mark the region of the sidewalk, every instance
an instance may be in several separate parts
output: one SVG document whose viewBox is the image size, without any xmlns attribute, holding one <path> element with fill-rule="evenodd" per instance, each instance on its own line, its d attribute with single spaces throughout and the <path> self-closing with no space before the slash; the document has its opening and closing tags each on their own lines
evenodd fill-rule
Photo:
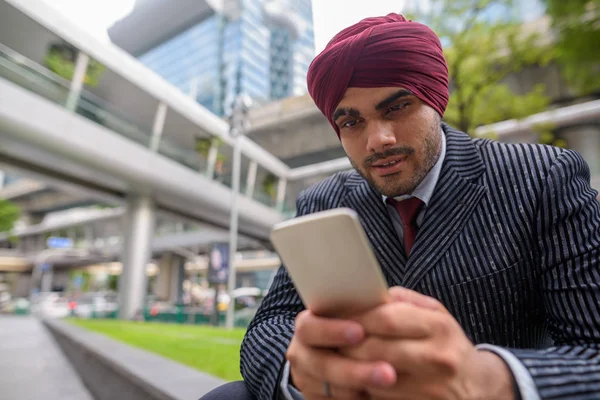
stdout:
<svg viewBox="0 0 600 400">
<path fill-rule="evenodd" d="M 2 400 L 94 400 L 91 396 L 49 333 L 38 320 L 32 317 L 10 316 L 0 316 L 0 391 Z"/>
</svg>

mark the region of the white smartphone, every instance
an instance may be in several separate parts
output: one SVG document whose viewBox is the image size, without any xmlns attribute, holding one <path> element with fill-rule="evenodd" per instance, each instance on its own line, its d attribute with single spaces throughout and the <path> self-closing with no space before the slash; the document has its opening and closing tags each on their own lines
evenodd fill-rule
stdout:
<svg viewBox="0 0 600 400">
<path fill-rule="evenodd" d="M 314 313 L 321 316 L 339 318 L 362 312 L 386 302 L 387 296 L 387 283 L 369 244 L 368 240 L 355 211 L 347 208 L 339 208 L 303 216 L 276 224 L 271 232 L 271 241 L 279 254 L 305 306 Z"/>
</svg>

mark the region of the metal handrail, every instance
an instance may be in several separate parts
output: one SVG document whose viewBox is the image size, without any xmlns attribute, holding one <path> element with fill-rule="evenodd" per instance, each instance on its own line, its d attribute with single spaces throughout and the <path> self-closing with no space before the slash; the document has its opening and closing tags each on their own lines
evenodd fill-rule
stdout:
<svg viewBox="0 0 600 400">
<path fill-rule="evenodd" d="M 3 45 L 0 49 L 0 67 L 4 70 L 9 72 L 8 79 L 18 78 L 15 82 L 26 89 L 30 90 L 64 107 L 70 90 L 68 82 L 36 63 Z M 131 140 L 141 144 L 148 148 L 151 135 L 148 130 L 122 116 L 120 112 L 113 112 L 114 107 L 91 93 L 82 90 L 75 112 Z M 194 149 L 174 147 L 168 138 L 163 138 L 158 149 L 158 153 L 193 170 L 202 172 L 202 167 L 199 159 L 195 160 L 191 155 L 195 153 Z M 274 207 L 255 193 L 252 200 L 270 207 Z M 213 175 L 213 182 L 223 183 L 216 180 Z"/>
<path fill-rule="evenodd" d="M 41 75 L 69 89 L 71 84 L 70 81 L 58 75 L 34 61 L 15 51 L 1 43 L 0 44 L 0 53 L 3 53 L 9 57 L 17 63 L 23 65 Z"/>
<path fill-rule="evenodd" d="M 56 74 L 45 67 L 0 43 L 0 54 L 5 54 L 9 60 L 28 69 L 61 86 L 68 90 L 70 89 L 71 83 L 70 81 Z M 80 92 L 83 99 L 88 102 L 93 104 L 116 117 L 123 120 L 129 124 L 135 125 L 139 128 L 144 128 L 144 126 L 135 121 L 131 121 L 130 118 L 124 115 L 114 106 L 110 102 L 83 88 Z M 149 128 L 146 134 L 149 135 Z"/>
</svg>

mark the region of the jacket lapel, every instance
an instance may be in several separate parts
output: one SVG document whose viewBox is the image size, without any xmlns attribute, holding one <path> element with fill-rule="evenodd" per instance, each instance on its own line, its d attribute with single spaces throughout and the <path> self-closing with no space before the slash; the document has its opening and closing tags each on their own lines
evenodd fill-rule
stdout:
<svg viewBox="0 0 600 400">
<path fill-rule="evenodd" d="M 406 267 L 406 274 L 403 281 L 403 286 L 414 289 L 431 268 L 435 267 L 438 261 L 458 236 L 471 215 L 476 209 L 487 190 L 483 185 L 477 182 L 479 177 L 485 172 L 485 166 L 470 137 L 445 125 L 443 125 L 447 140 L 446 155 L 440 176 L 432 198 L 429 204 Z"/>
<path fill-rule="evenodd" d="M 354 172 L 346 182 L 347 194 L 341 202 L 340 207 L 348 207 L 356 211 L 369 240 L 375 255 L 390 286 L 400 285 L 405 274 L 406 258 L 404 254 L 397 234 L 390 219 L 381 195 L 368 184 L 358 173 Z"/>
</svg>

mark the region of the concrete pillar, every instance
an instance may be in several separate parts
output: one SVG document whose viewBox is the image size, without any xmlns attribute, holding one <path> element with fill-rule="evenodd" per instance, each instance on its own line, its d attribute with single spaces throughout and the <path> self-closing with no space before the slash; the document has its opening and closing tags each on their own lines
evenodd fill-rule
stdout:
<svg viewBox="0 0 600 400">
<path fill-rule="evenodd" d="M 249 167 L 247 175 L 246 192 L 246 196 L 252 198 L 253 196 L 255 187 L 258 165 L 256 161 L 251 161 Z"/>
<path fill-rule="evenodd" d="M 163 254 L 159 262 L 159 273 L 155 282 L 154 290 L 154 294 L 159 298 L 174 304 L 181 302 L 183 295 L 183 282 L 185 278 L 185 258 L 173 253 L 168 252 Z"/>
<path fill-rule="evenodd" d="M 578 125 L 564 128 L 560 130 L 560 136 L 566 140 L 568 147 L 580 153 L 589 166 L 591 174 L 592 180 L 594 180 L 600 177 L 600 125 Z"/>
<path fill-rule="evenodd" d="M 207 170 L 206 168 L 205 176 L 210 179 L 214 179 L 214 175 L 218 154 L 219 147 L 215 144 L 214 140 L 213 143 L 210 148 L 209 151 L 207 162 Z"/>
<path fill-rule="evenodd" d="M 94 226 L 90 224 L 84 226 L 84 239 L 87 247 L 93 247 L 94 243 Z"/>
<path fill-rule="evenodd" d="M 173 254 L 171 268 L 171 285 L 169 302 L 173 304 L 178 304 L 183 302 L 183 283 L 185 279 L 185 258 L 176 254 Z"/>
<path fill-rule="evenodd" d="M 163 131 L 167 113 L 168 109 L 165 103 L 161 102 L 158 106 L 155 116 L 153 125 L 151 141 L 150 142 L 150 149 L 154 152 L 158 152 Z"/>
<path fill-rule="evenodd" d="M 123 229 L 124 235 L 122 257 L 123 270 L 119 282 L 119 289 L 120 319 L 131 319 L 140 314 L 143 310 L 147 286 L 146 268 L 151 256 L 151 241 L 155 220 L 155 211 L 152 199 L 148 196 L 131 195 L 127 200 L 127 206 Z"/>
<path fill-rule="evenodd" d="M 41 252 L 42 251 L 46 248 L 46 240 L 43 234 L 38 234 L 36 237 L 36 247 L 37 253 Z"/>
<path fill-rule="evenodd" d="M 155 282 L 153 290 L 155 295 L 161 300 L 168 300 L 170 296 L 171 280 L 172 253 L 166 252 L 161 257 L 158 263 L 159 271 L 157 276 Z"/>
<path fill-rule="evenodd" d="M 89 56 L 86 54 L 80 51 L 77 56 L 74 69 L 74 74 L 71 82 L 70 91 L 65 105 L 68 110 L 74 111 L 77 107 L 77 105 L 84 82 L 89 62 Z"/>
<path fill-rule="evenodd" d="M 30 293 L 30 288 L 32 284 L 32 277 L 31 273 L 19 273 L 15 278 L 12 283 L 11 288 L 11 295 L 16 298 L 19 297 L 28 297 Z"/>
<path fill-rule="evenodd" d="M 52 286 L 56 288 L 61 288 L 65 289 L 68 287 L 70 279 L 69 272 L 71 271 L 68 269 L 62 268 L 54 271 L 52 281 Z"/>
<path fill-rule="evenodd" d="M 279 178 L 277 193 L 276 208 L 279 212 L 283 212 L 284 207 L 285 203 L 285 196 L 287 181 L 285 178 Z"/>
<path fill-rule="evenodd" d="M 67 288 L 69 281 L 69 273 L 68 269 L 60 269 L 56 270 L 54 266 L 49 263 L 45 270 L 44 268 L 42 273 L 41 284 L 41 292 L 49 292 L 56 288 Z"/>
<path fill-rule="evenodd" d="M 40 284 L 41 290 L 39 291 L 44 292 L 52 292 L 53 272 L 54 267 L 50 264 L 45 264 L 45 268 L 42 272 L 41 285 Z"/>
</svg>

